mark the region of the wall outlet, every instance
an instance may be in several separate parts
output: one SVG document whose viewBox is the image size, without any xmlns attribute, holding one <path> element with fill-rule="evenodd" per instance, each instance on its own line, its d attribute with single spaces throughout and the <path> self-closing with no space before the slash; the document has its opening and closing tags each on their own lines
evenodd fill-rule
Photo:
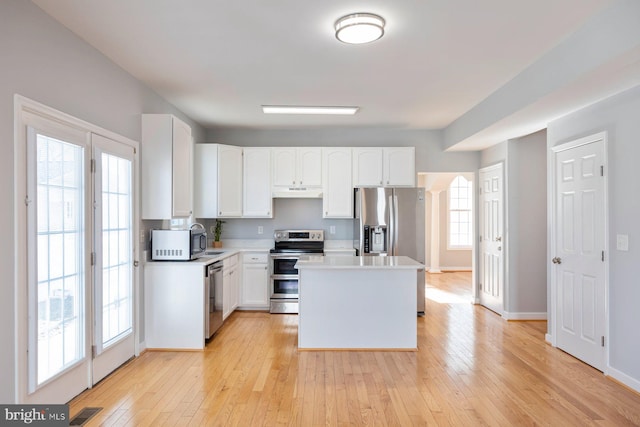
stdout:
<svg viewBox="0 0 640 427">
<path fill-rule="evenodd" d="M 213 236 L 215 232 L 215 226 L 210 226 L 210 234 Z"/>
<path fill-rule="evenodd" d="M 628 251 L 629 249 L 629 236 L 627 235 L 618 234 L 617 236 L 616 245 L 617 250 L 622 251 Z"/>
<path fill-rule="evenodd" d="M 259 235 L 263 234 L 263 226 L 258 226 L 258 233 Z"/>
<path fill-rule="evenodd" d="M 335 234 L 336 230 L 335 226 L 330 226 L 330 234 Z"/>
</svg>

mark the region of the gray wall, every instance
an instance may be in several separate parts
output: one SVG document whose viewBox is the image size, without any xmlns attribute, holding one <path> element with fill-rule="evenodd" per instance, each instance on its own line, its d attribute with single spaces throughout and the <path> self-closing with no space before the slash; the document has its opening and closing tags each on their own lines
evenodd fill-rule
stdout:
<svg viewBox="0 0 640 427">
<path fill-rule="evenodd" d="M 2 62 L 0 69 L 0 183 L 0 198 L 3 202 L 0 212 L 0 219 L 5 226 L 0 229 L 0 270 L 3 274 L 0 303 L 0 372 L 0 402 L 14 402 L 15 313 L 14 308 L 15 261 L 13 228 L 14 212 L 14 94 L 19 94 L 134 140 L 140 140 L 140 113 L 173 113 L 190 122 L 197 140 L 204 137 L 204 131 L 156 94 L 43 12 L 31 2 L 20 0 L 1 0 L 0 5 L 0 55 Z"/>
<path fill-rule="evenodd" d="M 546 133 L 546 129 L 531 135 L 508 141 L 508 159 L 507 166 L 508 184 L 507 207 L 508 229 L 508 273 L 509 287 L 507 311 L 515 313 L 547 313 L 546 265 L 547 243 L 546 237 L 547 217 Z"/>
<path fill-rule="evenodd" d="M 609 316 L 609 364 L 612 369 L 609 374 L 619 379 L 633 382 L 636 389 L 640 389 L 640 311 L 638 307 L 640 300 L 640 219 L 640 180 L 636 175 L 640 158 L 640 86 L 553 122 L 548 127 L 548 146 L 552 147 L 582 137 L 604 131 L 608 133 L 608 210 L 609 226 L 608 231 L 609 243 L 609 305 L 607 309 Z M 629 238 L 629 252 L 616 251 L 616 234 L 627 234 Z"/>
<path fill-rule="evenodd" d="M 271 130 L 226 129 L 210 130 L 207 135 L 207 142 L 214 142 L 235 145 L 250 146 L 416 146 L 416 173 L 423 172 L 443 172 L 474 171 L 478 169 L 479 161 L 479 152 L 443 152 L 443 132 L 436 130 L 413 130 L 378 128 L 363 129 L 359 128 L 340 129 Z"/>
<path fill-rule="evenodd" d="M 542 314 L 547 313 L 546 263 L 546 133 L 544 130 L 524 137 L 503 142 L 481 152 L 481 168 L 504 161 L 505 185 L 505 279 L 505 296 L 504 310 L 508 316 L 530 313 Z"/>
</svg>

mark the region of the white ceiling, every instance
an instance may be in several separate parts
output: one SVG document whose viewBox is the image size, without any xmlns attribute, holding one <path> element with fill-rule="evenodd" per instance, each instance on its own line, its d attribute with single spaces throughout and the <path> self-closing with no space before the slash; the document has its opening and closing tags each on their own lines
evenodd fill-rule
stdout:
<svg viewBox="0 0 640 427">
<path fill-rule="evenodd" d="M 190 117 L 207 128 L 237 128 L 274 129 L 314 127 L 374 127 L 420 129 L 440 129 L 446 127 L 517 75 L 614 0 L 545 0 L 525 1 L 503 0 L 397 0 L 391 1 L 331 0 L 314 1 L 288 0 L 261 1 L 253 0 L 33 0 L 37 5 L 134 76 L 147 84 Z M 382 39 L 366 45 L 346 45 L 335 40 L 332 27 L 337 18 L 352 12 L 370 12 L 382 15 L 387 22 L 386 33 Z M 290 116 L 264 115 L 260 108 L 262 104 L 360 106 L 360 111 L 354 116 Z"/>
</svg>

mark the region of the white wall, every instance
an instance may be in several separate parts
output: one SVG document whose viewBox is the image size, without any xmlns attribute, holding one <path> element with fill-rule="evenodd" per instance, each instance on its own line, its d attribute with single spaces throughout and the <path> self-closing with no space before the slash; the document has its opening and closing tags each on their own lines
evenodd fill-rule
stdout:
<svg viewBox="0 0 640 427">
<path fill-rule="evenodd" d="M 15 312 L 14 292 L 16 255 L 14 251 L 14 184 L 14 94 L 19 94 L 76 117 L 134 140 L 140 141 L 140 113 L 173 113 L 190 123 L 197 139 L 203 138 L 204 131 L 156 94 L 43 12 L 31 2 L 20 0 L 1 0 L 0 5 L 0 55 L 2 62 L 0 69 L 0 183 L 0 198 L 3 202 L 0 208 L 0 220 L 4 226 L 0 230 L 0 270 L 4 274 L 0 287 L 0 343 L 0 403 L 14 402 Z"/>
<path fill-rule="evenodd" d="M 640 301 L 640 180 L 637 175 L 640 158 L 640 85 L 630 90 L 567 116 L 549 124 L 547 136 L 550 147 L 603 131 L 608 132 L 608 188 L 609 204 L 608 208 L 609 224 L 609 325 L 609 375 L 640 391 L 640 314 L 639 308 Z M 616 234 L 625 234 L 629 236 L 629 251 L 616 251 Z"/>
<path fill-rule="evenodd" d="M 440 211 L 439 216 L 440 226 L 439 261 L 440 269 L 444 271 L 451 270 L 471 270 L 472 266 L 472 250 L 450 250 L 447 248 L 448 240 L 448 192 L 444 190 L 439 193 L 439 203 Z M 430 266 L 431 248 L 430 242 L 432 214 L 432 201 L 433 193 L 427 192 L 425 208 L 426 216 L 425 225 L 426 235 L 425 264 L 428 270 Z M 470 179 L 474 179 L 471 175 Z"/>
</svg>

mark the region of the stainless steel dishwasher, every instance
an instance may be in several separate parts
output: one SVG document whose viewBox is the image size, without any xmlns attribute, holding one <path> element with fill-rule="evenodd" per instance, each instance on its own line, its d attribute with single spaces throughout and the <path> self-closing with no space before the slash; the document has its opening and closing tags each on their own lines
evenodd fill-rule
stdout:
<svg viewBox="0 0 640 427">
<path fill-rule="evenodd" d="M 207 285 L 205 291 L 205 300 L 208 304 L 208 315 L 205 316 L 205 339 L 210 339 L 215 332 L 222 326 L 223 320 L 223 263 L 220 261 L 207 266 L 206 271 Z"/>
</svg>

